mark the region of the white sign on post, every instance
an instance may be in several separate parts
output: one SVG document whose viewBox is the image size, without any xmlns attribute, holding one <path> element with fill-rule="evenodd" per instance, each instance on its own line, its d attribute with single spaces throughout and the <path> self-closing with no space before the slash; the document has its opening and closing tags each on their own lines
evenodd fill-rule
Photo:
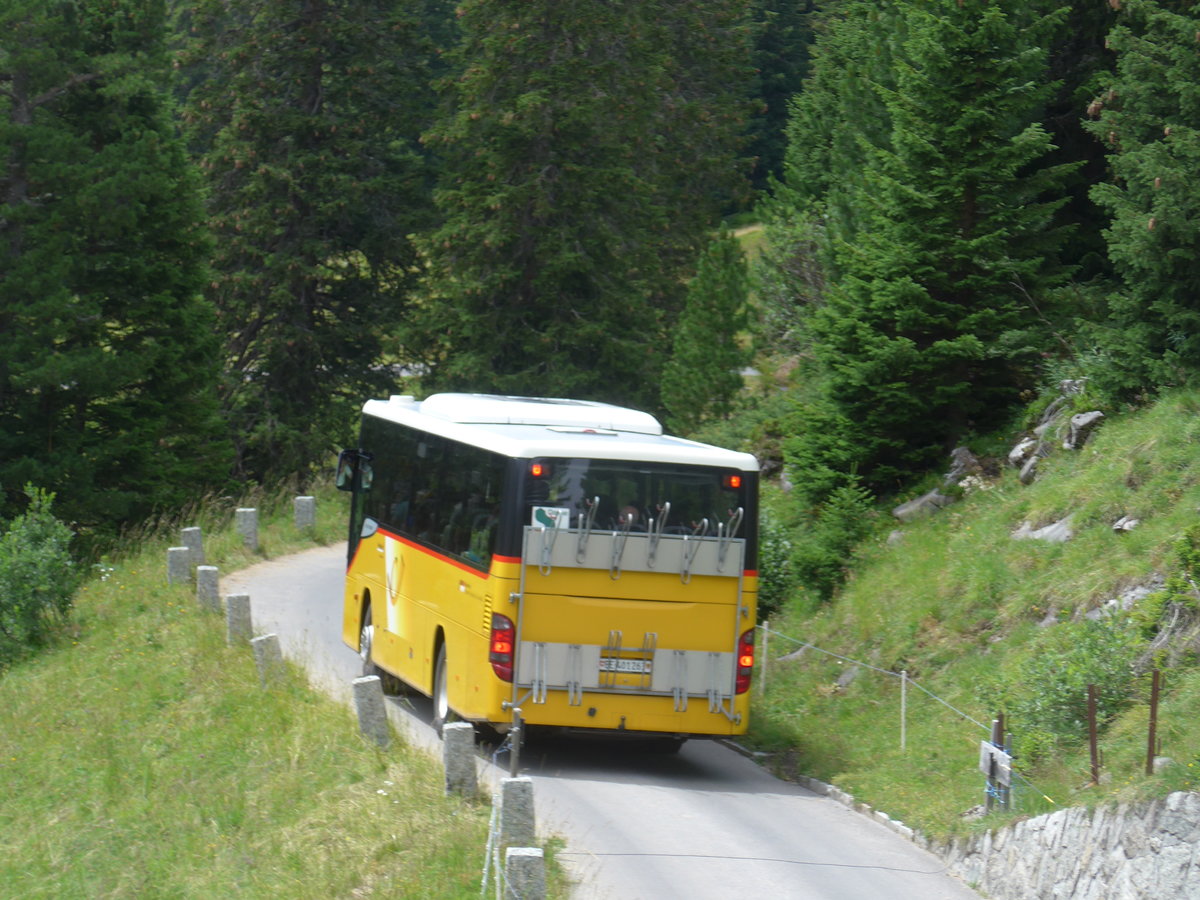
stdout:
<svg viewBox="0 0 1200 900">
<path fill-rule="evenodd" d="M 989 741 L 983 740 L 980 745 L 980 760 L 979 765 L 980 771 L 1000 785 L 1007 787 L 1011 786 L 1012 778 L 1012 757 L 1003 750 L 997 747 Z"/>
</svg>

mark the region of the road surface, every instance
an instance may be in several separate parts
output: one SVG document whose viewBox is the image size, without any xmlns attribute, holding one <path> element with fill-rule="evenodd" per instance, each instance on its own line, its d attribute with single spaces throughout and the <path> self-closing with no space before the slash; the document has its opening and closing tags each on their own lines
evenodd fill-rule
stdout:
<svg viewBox="0 0 1200 900">
<path fill-rule="evenodd" d="M 521 755 L 521 774 L 533 778 L 537 827 L 544 835 L 561 834 L 567 844 L 560 856 L 576 885 L 573 896 L 579 900 L 631 900 L 761 898 L 814 900 L 976 900 L 980 896 L 946 873 L 941 861 L 869 818 L 803 788 L 780 781 L 728 747 L 715 742 L 691 741 L 676 754 L 654 753 L 635 742 L 567 739 L 532 739 Z M 314 685 L 349 703 L 351 681 L 361 673 L 357 654 L 340 642 L 344 543 L 262 563 L 221 579 L 221 594 L 249 593 L 256 634 L 277 633 L 285 654 L 305 666 Z M 437 752 L 427 700 L 389 700 L 389 717 L 407 740 Z M 480 764 L 485 778 L 495 782 L 509 773 L 506 756 Z"/>
</svg>

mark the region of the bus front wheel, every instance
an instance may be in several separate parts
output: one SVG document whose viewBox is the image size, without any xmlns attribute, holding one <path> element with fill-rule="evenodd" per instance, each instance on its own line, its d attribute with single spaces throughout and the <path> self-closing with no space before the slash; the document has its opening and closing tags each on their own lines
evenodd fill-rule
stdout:
<svg viewBox="0 0 1200 900">
<path fill-rule="evenodd" d="M 376 676 L 380 678 L 383 693 L 394 696 L 404 693 L 404 684 L 395 676 L 387 672 L 374 663 L 372 657 L 372 647 L 374 635 L 371 607 L 368 602 L 363 613 L 360 634 L 359 654 L 362 661 L 362 676 Z"/>
<path fill-rule="evenodd" d="M 458 717 L 451 709 L 448 698 L 448 676 L 446 648 L 444 643 L 439 646 L 435 664 L 432 700 L 433 700 L 433 714 L 432 725 L 439 738 L 443 735 L 444 726 L 449 723 L 458 721 Z"/>
</svg>

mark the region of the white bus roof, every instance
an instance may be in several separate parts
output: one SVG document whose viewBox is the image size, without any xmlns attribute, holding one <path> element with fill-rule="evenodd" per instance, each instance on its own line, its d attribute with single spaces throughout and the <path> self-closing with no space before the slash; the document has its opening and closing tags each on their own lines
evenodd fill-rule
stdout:
<svg viewBox="0 0 1200 900">
<path fill-rule="evenodd" d="M 648 413 L 603 403 L 555 398 L 536 398 L 443 392 L 418 402 L 410 396 L 393 396 L 388 400 L 371 400 L 364 403 L 363 414 L 405 425 L 515 458 L 556 457 L 632 460 L 724 467 L 756 472 L 759 466 L 754 456 L 663 434 L 661 423 Z"/>
</svg>

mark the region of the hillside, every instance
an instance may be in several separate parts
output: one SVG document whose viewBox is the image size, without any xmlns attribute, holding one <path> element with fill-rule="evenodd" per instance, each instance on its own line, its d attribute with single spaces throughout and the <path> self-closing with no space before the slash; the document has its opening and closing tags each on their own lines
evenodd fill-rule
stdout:
<svg viewBox="0 0 1200 900">
<path fill-rule="evenodd" d="M 0 895 L 6 898 L 183 897 L 297 898 L 422 896 L 435 883 L 441 897 L 477 898 L 490 814 L 487 803 L 446 796 L 439 763 L 400 741 L 383 751 L 360 735 L 352 711 L 317 692 L 296 666 L 268 690 L 261 688 L 249 647 L 227 645 L 223 620 L 199 607 L 194 586 L 165 583 L 166 545 L 179 536 L 175 525 L 132 533 L 119 553 L 96 565 L 77 597 L 68 635 L 55 646 L 0 674 L 0 781 L 7 791 L 0 812 Z M 341 539 L 344 529 L 339 503 L 330 487 L 319 498 L 329 504 L 316 529 L 302 532 L 289 524 L 290 497 L 250 497 L 262 514 L 259 553 L 246 551 L 223 504 L 212 502 L 183 521 L 204 526 L 206 560 L 226 574 L 251 563 Z"/>
<path fill-rule="evenodd" d="M 1146 408 L 1108 417 L 1079 451 L 1055 449 L 1029 485 L 1000 457 L 970 481 L 951 490 L 960 499 L 932 515 L 905 526 L 881 509 L 870 538 L 856 547 L 845 586 L 826 604 L 795 591 L 769 624 L 765 694 L 759 692 L 751 739 L 780 772 L 818 776 L 934 837 L 979 827 L 985 781 L 978 768 L 979 745 L 996 714 L 1004 713 L 1017 758 L 1012 812 L 988 816 L 987 825 L 1060 807 L 1148 797 L 1195 786 L 1200 759 L 1200 675 L 1197 671 L 1200 599 L 1190 567 L 1195 565 L 1200 498 L 1200 392 L 1180 390 Z M 1151 669 L 1164 672 L 1155 750 L 1174 762 L 1146 776 Z M 1098 685 L 1100 781 L 1093 785 L 1088 740 L 1087 685 Z M 1059 543 L 1013 536 L 1063 521 L 1073 536 Z M 904 750 L 901 746 L 901 671 L 907 674 Z M 999 438 L 992 449 L 1002 455 L 1022 436 L 1014 433 Z M 1112 527 L 1124 516 L 1138 521 L 1128 532 Z"/>
</svg>

